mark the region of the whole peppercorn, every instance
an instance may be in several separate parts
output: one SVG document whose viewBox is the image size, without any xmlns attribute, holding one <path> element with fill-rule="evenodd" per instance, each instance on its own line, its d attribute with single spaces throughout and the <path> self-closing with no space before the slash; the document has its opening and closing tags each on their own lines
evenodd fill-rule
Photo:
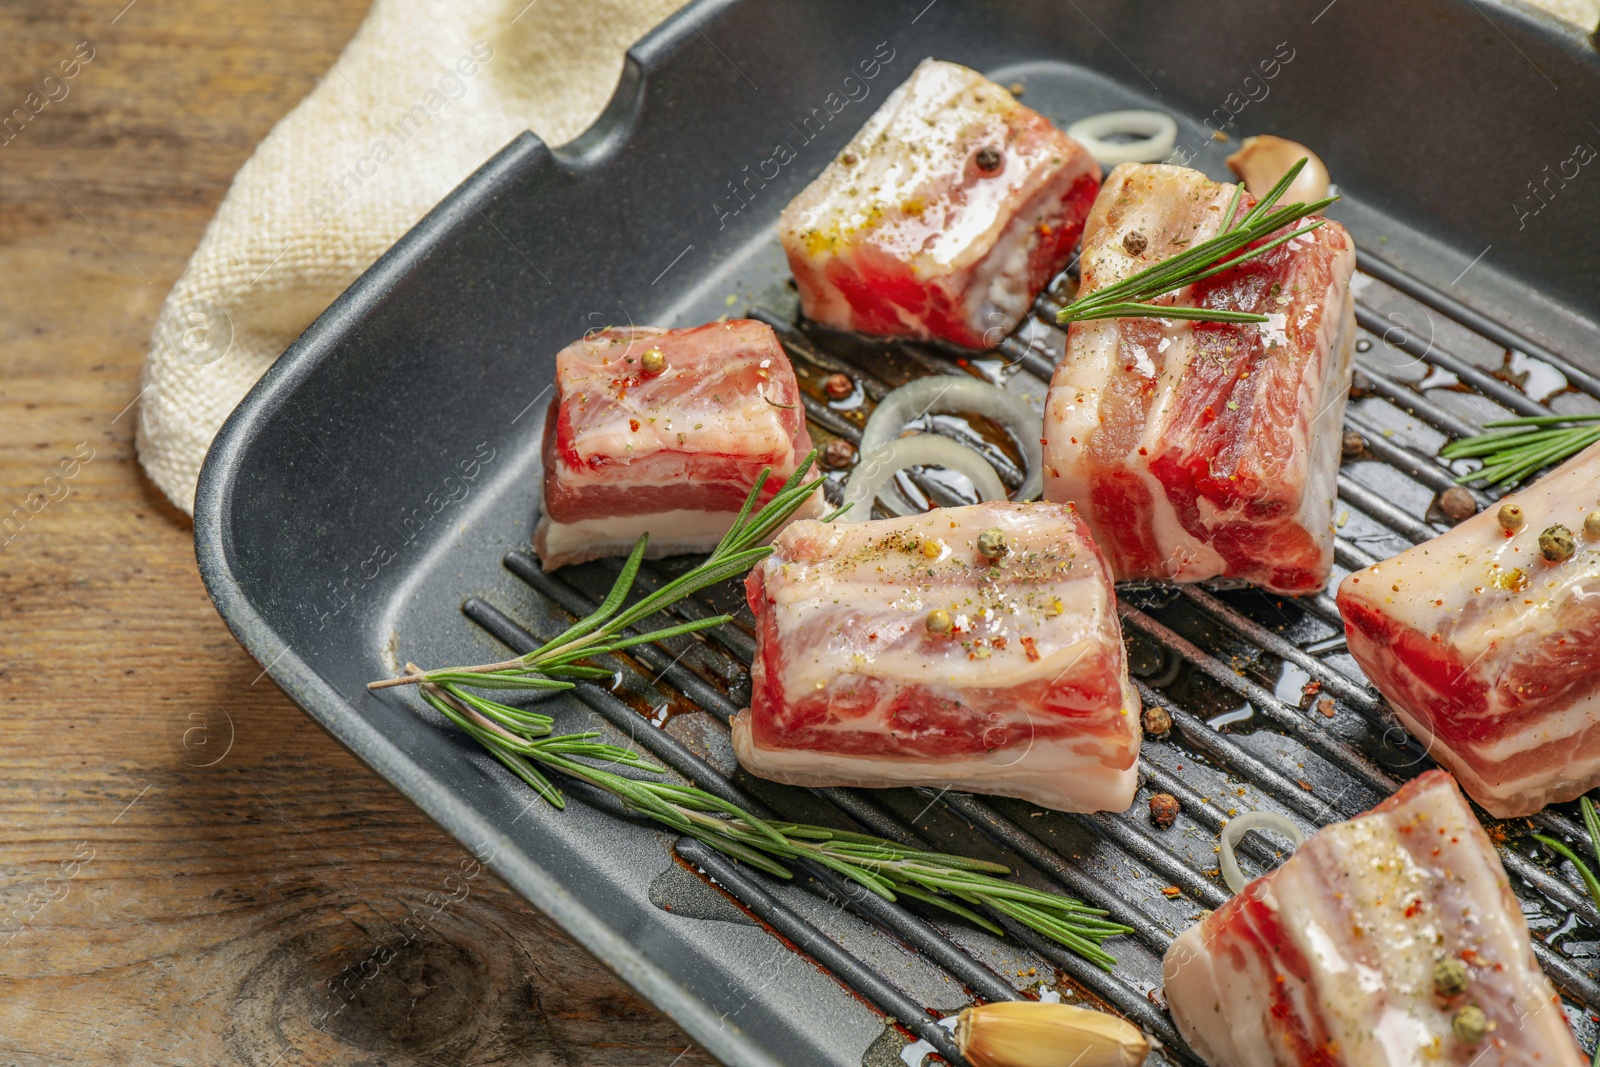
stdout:
<svg viewBox="0 0 1600 1067">
<path fill-rule="evenodd" d="M 1571 531 L 1563 524 L 1555 524 L 1542 531 L 1538 539 L 1540 550 L 1545 560 L 1552 563 L 1558 563 L 1570 559 L 1575 552 L 1575 542 Z"/>
<path fill-rule="evenodd" d="M 842 400 L 852 395 L 855 389 L 855 385 L 849 377 L 841 373 L 829 374 L 823 384 L 824 393 L 832 400 Z"/>
<path fill-rule="evenodd" d="M 985 147 L 976 152 L 975 161 L 979 169 L 986 172 L 993 172 L 1001 167 L 1002 157 L 999 151 L 992 147 Z"/>
<path fill-rule="evenodd" d="M 1359 432 L 1352 430 L 1346 430 L 1343 434 L 1341 444 L 1342 454 L 1346 457 L 1355 457 L 1360 455 L 1365 451 L 1366 443 L 1364 438 Z"/>
<path fill-rule="evenodd" d="M 1514 533 L 1522 527 L 1525 521 L 1523 510 L 1517 505 L 1508 503 L 1501 505 L 1496 514 L 1497 520 L 1502 529 L 1509 533 Z"/>
<path fill-rule="evenodd" d="M 926 631 L 934 635 L 944 635 L 950 633 L 954 625 L 953 620 L 949 612 L 943 609 L 934 609 L 928 613 L 925 622 Z"/>
<path fill-rule="evenodd" d="M 1466 992 L 1469 979 L 1468 969 L 1462 960 L 1451 956 L 1437 961 L 1433 971 L 1433 983 L 1435 992 L 1442 997 L 1453 997 Z"/>
<path fill-rule="evenodd" d="M 1010 550 L 1004 533 L 999 527 L 992 527 L 984 531 L 978 536 L 976 544 L 979 553 L 984 557 L 990 560 L 997 560 L 1005 556 Z"/>
<path fill-rule="evenodd" d="M 1470 517 L 1477 512 L 1477 505 L 1470 492 L 1462 486 L 1454 486 L 1440 494 L 1438 502 L 1439 510 L 1452 520 L 1460 521 Z"/>
<path fill-rule="evenodd" d="M 1586 515 L 1583 527 L 1585 537 L 1591 540 L 1600 540 L 1600 508 Z"/>
<path fill-rule="evenodd" d="M 1173 824 L 1180 810 L 1180 805 L 1176 798 L 1169 794 L 1161 793 L 1150 796 L 1149 804 L 1152 820 L 1157 827 L 1165 829 Z"/>
<path fill-rule="evenodd" d="M 829 442 L 823 452 L 821 459 L 822 465 L 829 469 L 836 470 L 843 469 L 852 465 L 856 455 L 856 449 L 849 441 L 842 438 L 836 438 Z"/>
<path fill-rule="evenodd" d="M 1141 717 L 1144 734 L 1152 736 L 1158 736 L 1166 734 L 1171 730 L 1173 723 L 1171 715 L 1165 708 L 1158 705 L 1150 705 L 1144 709 Z"/>
<path fill-rule="evenodd" d="M 1458 1039 L 1467 1044 L 1479 1044 L 1484 1040 L 1492 1027 L 1485 1013 L 1477 1005 L 1467 1005 L 1456 1012 L 1452 1020 L 1452 1029 Z"/>
<path fill-rule="evenodd" d="M 1148 241 L 1145 235 L 1138 231 L 1130 231 L 1123 237 L 1122 244 L 1124 250 L 1128 255 L 1135 256 L 1139 255 L 1148 247 Z"/>
<path fill-rule="evenodd" d="M 641 366 L 644 373 L 652 375 L 663 373 L 667 366 L 665 354 L 658 348 L 651 348 L 642 355 Z"/>
</svg>

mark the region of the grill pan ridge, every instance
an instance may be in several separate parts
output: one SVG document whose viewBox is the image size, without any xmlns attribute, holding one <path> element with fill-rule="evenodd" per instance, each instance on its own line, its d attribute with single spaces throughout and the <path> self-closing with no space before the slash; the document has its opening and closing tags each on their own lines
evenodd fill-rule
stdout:
<svg viewBox="0 0 1600 1067">
<path fill-rule="evenodd" d="M 863 892 L 824 869 L 799 866 L 786 885 L 627 817 L 605 796 L 562 782 L 576 802 L 561 814 L 528 807 L 526 789 L 433 717 L 359 688 L 404 660 L 472 662 L 531 647 L 595 604 L 618 570 L 614 559 L 546 575 L 528 552 L 542 387 L 555 349 L 585 328 L 634 319 L 673 325 L 742 313 L 773 325 L 796 367 L 814 437 L 855 439 L 871 405 L 895 384 L 926 373 L 971 374 L 1040 400 L 1065 340 L 1052 318 L 1074 283 L 1063 273 L 1016 331 L 989 354 L 841 336 L 801 323 L 769 230 L 778 210 L 882 100 L 874 94 L 773 186 L 750 201 L 667 177 L 664 199 L 717 225 L 645 223 L 645 201 L 611 202 L 616 218 L 595 214 L 626 167 L 682 165 L 660 147 L 689 130 L 680 108 L 723 116 L 710 91 L 782 91 L 801 114 L 822 67 L 835 72 L 887 39 L 901 58 L 883 74 L 884 92 L 930 53 L 1026 86 L 1024 101 L 1059 122 L 1111 107 L 1153 103 L 1139 65 L 1105 44 L 1140 39 L 1134 3 L 1089 3 L 1074 34 L 1046 27 L 1053 5 L 889 5 L 869 16 L 843 5 L 811 4 L 818 26 L 753 0 L 694 4 L 634 49 L 614 105 L 589 134 L 553 153 L 530 137 L 515 143 L 447 199 L 313 326 L 239 408 L 208 459 L 196 511 L 198 561 L 224 619 L 297 703 L 728 1063 L 897 1063 L 927 1049 L 959 1062 L 945 1021 L 966 1002 L 1051 993 L 1125 1014 L 1162 1043 L 1150 1062 L 1199 1064 L 1176 1034 L 1159 998 L 1159 956 L 1178 932 L 1226 899 L 1214 856 L 1217 832 L 1236 812 L 1279 811 L 1308 832 L 1366 809 L 1429 765 L 1426 740 L 1408 737 L 1347 655 L 1331 595 L 1292 599 L 1218 586 L 1119 585 L 1119 605 L 1140 697 L 1171 712 L 1171 734 L 1145 739 L 1136 805 L 1123 815 L 1043 813 L 1020 801 L 930 790 L 795 789 L 748 777 L 733 762 L 725 722 L 747 701 L 753 640 L 737 586 L 708 591 L 669 610 L 672 621 L 738 611 L 736 624 L 615 656 L 616 680 L 547 702 L 561 729 L 597 728 L 648 753 L 678 776 L 763 815 L 837 825 L 1006 862 L 1028 883 L 1076 895 L 1138 931 L 1107 944 L 1122 962 L 1109 974 L 1005 919 L 1006 941 Z M 1400 193 L 1376 185 L 1362 150 L 1323 152 L 1351 196 L 1336 212 L 1358 236 L 1358 379 L 1345 424 L 1365 445 L 1340 468 L 1335 578 L 1447 529 L 1432 501 L 1458 474 L 1435 457 L 1440 444 L 1499 416 L 1600 410 L 1600 367 L 1577 356 L 1593 338 L 1582 299 L 1557 307 L 1517 286 L 1539 275 L 1513 254 L 1477 288 L 1444 284 L 1472 254 L 1430 259 L 1451 222 L 1394 208 Z M 1584 841 L 1567 805 L 1527 820 L 1487 822 L 1535 934 L 1534 949 L 1586 1048 L 1598 1038 L 1600 915 L 1575 878 L 1530 842 L 1529 830 Z M 1556 78 L 1600 99 L 1600 73 L 1556 31 L 1495 10 L 1492 18 Z M 409 515 L 480 438 L 493 443 L 480 483 L 420 534 L 394 515 Z M 583 238 L 582 222 L 604 232 L 579 255 L 583 274 L 636 280 L 571 300 L 535 261 Z M 1276 33 L 1312 33 L 1309 7 L 1262 31 L 1239 4 L 1222 4 L 1211 33 L 1238 32 L 1224 47 L 1244 56 Z M 1315 132 L 1319 105 L 1268 100 L 1250 129 Z M 940 417 L 919 428 L 967 439 L 1016 464 L 996 428 Z M 740 178 L 759 126 L 745 117 L 727 121 L 738 147 L 701 171 Z M 1182 83 L 1160 107 L 1203 114 L 1204 91 L 1178 71 L 1151 70 Z M 389 572 L 365 577 L 370 541 L 407 535 Z M 661 241 L 661 264 L 642 271 L 627 231 L 642 225 Z M 963 503 L 958 486 L 917 474 L 906 487 L 936 503 Z M 1377 6 L 1344 0 L 1323 19 L 1353 34 Z M 1270 870 L 1281 858 L 1258 834 L 1240 848 L 1247 873 Z M 314 522 L 276 542 L 258 531 L 296 505 Z M 1181 801 L 1177 824 L 1157 830 L 1145 812 L 1155 791 Z M 861 383 L 851 404 L 829 403 L 819 385 L 837 370 Z M 1419 3 L 1417 21 L 1451 26 L 1466 5 Z M 1442 63 L 1460 56 L 1414 30 L 1419 59 Z M 1224 146 L 1198 142 L 1195 165 L 1218 177 Z M 647 563 L 639 582 L 649 589 L 687 564 Z M 1600 193 L 1573 194 L 1578 221 L 1600 217 Z M 1533 78 L 1516 51 L 1506 48 L 1506 78 Z"/>
</svg>

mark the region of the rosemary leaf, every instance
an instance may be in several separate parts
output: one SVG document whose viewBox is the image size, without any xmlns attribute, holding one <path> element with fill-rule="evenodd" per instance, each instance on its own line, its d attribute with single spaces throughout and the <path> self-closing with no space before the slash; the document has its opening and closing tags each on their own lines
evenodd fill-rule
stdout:
<svg viewBox="0 0 1600 1067">
<path fill-rule="evenodd" d="M 1482 460 L 1480 468 L 1457 477 L 1457 483 L 1480 482 L 1489 485 L 1515 483 L 1544 468 L 1562 462 L 1600 440 L 1600 415 L 1574 416 L 1551 415 L 1502 420 L 1484 424 L 1487 432 L 1448 443 L 1438 454 L 1445 460 L 1474 458 Z"/>
<path fill-rule="evenodd" d="M 1107 318 L 1148 317 L 1231 323 L 1266 323 L 1268 316 L 1236 310 L 1171 306 L 1154 301 L 1247 262 L 1323 225 L 1326 220 L 1317 220 L 1304 227 L 1294 228 L 1295 224 L 1336 202 L 1337 196 L 1277 208 L 1277 202 L 1308 161 L 1302 157 L 1243 217 L 1233 221 L 1242 195 L 1238 185 L 1224 217 L 1224 227 L 1216 235 L 1127 278 L 1080 297 L 1060 311 L 1056 320 L 1061 324 Z"/>
<path fill-rule="evenodd" d="M 1004 930 L 976 909 L 985 908 L 1009 917 L 1109 970 L 1116 960 L 1100 947 L 1107 938 L 1133 932 L 1084 903 L 1003 880 L 1011 871 L 997 863 L 908 847 L 870 835 L 787 822 L 768 822 L 705 790 L 651 777 L 629 777 L 618 770 L 658 776 L 663 771 L 633 751 L 605 742 L 594 732 L 554 735 L 552 717 L 470 691 L 519 689 L 551 691 L 572 688 L 571 678 L 606 679 L 613 673 L 583 661 L 641 644 L 690 635 L 731 621 L 726 614 L 636 633 L 631 627 L 704 588 L 742 574 L 773 551 L 762 544 L 814 493 L 818 482 L 805 480 L 816 456 L 814 451 L 763 508 L 754 507 L 768 478 L 764 472 L 728 533 L 702 564 L 626 607 L 649 540 L 641 537 L 601 606 L 528 654 L 504 662 L 424 672 L 408 664 L 405 676 L 371 683 L 371 688 L 416 684 L 424 701 L 463 731 L 558 810 L 566 798 L 546 774 L 556 772 L 609 793 L 630 810 L 777 878 L 793 877 L 784 863 L 801 860 L 825 867 L 890 902 L 902 895 L 962 918 L 998 935 Z"/>
</svg>

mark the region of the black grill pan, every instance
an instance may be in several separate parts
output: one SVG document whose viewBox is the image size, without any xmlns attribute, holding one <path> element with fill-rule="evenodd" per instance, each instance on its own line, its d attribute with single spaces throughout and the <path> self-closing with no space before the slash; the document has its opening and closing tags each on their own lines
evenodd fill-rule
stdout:
<svg viewBox="0 0 1600 1067">
<path fill-rule="evenodd" d="M 1346 198 L 1335 210 L 1360 245 L 1358 387 L 1346 424 L 1366 442 L 1341 468 L 1337 578 L 1444 529 L 1433 502 L 1455 474 L 1435 456 L 1440 444 L 1507 413 L 1599 411 L 1600 175 L 1561 168 L 1580 144 L 1600 144 L 1600 68 L 1589 40 L 1529 10 L 1483 0 L 1181 5 L 1109 0 L 744 3 L 694 2 L 632 50 L 615 100 L 589 133 L 555 151 L 526 134 L 485 165 L 356 282 L 271 369 L 222 430 L 203 471 L 196 512 L 197 557 L 209 590 L 235 634 L 305 711 L 728 1063 L 893 1064 L 953 1050 L 941 1019 L 971 1000 L 1048 995 L 1122 1012 L 1163 1042 L 1151 1062 L 1198 1063 L 1175 1035 L 1159 994 L 1159 956 L 1175 934 L 1226 898 L 1213 852 L 1219 826 L 1239 811 L 1278 810 L 1307 830 L 1358 813 L 1431 764 L 1425 739 L 1408 738 L 1347 656 L 1330 596 L 1290 600 L 1237 589 L 1124 585 L 1118 592 L 1135 675 L 1144 700 L 1171 710 L 1172 734 L 1145 742 L 1140 799 L 1127 815 L 1063 815 L 1009 800 L 918 790 L 792 789 L 745 776 L 733 762 L 724 723 L 747 699 L 751 636 L 740 624 L 617 659 L 618 680 L 548 702 L 562 729 L 602 728 L 700 785 L 753 809 L 999 859 L 1030 882 L 1098 904 L 1139 931 L 1108 944 L 1122 961 L 1110 975 L 1019 929 L 1005 940 L 853 892 L 826 871 L 801 869 L 784 885 L 630 818 L 581 788 L 557 814 L 435 716 L 363 686 L 408 659 L 433 665 L 504 658 L 589 610 L 617 570 L 612 560 L 545 575 L 528 553 L 539 475 L 538 442 L 555 351 L 591 327 L 623 323 L 682 325 L 748 313 L 774 325 L 800 372 L 814 437 L 854 436 L 875 395 L 920 373 L 972 373 L 1040 397 L 1064 339 L 1049 320 L 1073 282 L 1063 274 L 1014 336 L 986 355 L 832 335 L 801 322 L 772 229 L 777 214 L 924 55 L 977 66 L 1059 124 L 1114 107 L 1156 106 L 1180 118 L 1180 151 L 1214 177 L 1240 133 L 1274 132 L 1310 143 L 1326 160 Z M 1491 827 L 1570 1020 L 1592 1048 L 1600 917 L 1573 875 L 1530 842 L 1530 829 L 1580 840 L 1570 809 Z M 839 368 L 863 383 L 864 410 L 838 411 L 817 386 Z M 679 620 L 740 606 L 732 586 L 673 608 Z M 1177 795 L 1184 814 L 1162 831 L 1144 813 L 1150 792 Z M 1257 873 L 1278 858 L 1259 842 L 1244 851 Z M 650 564 L 641 581 L 662 582 L 688 563 Z M 912 488 L 954 503 L 946 487 L 922 480 Z"/>
</svg>

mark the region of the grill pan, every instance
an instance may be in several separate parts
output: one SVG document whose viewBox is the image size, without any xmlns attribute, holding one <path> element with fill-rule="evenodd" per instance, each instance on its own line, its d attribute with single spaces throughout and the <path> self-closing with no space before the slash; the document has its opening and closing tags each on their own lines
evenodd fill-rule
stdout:
<svg viewBox="0 0 1600 1067">
<path fill-rule="evenodd" d="M 1340 470 L 1335 579 L 1446 529 L 1433 501 L 1456 473 L 1435 457 L 1440 444 L 1505 415 L 1600 410 L 1596 285 L 1600 179 L 1523 189 L 1586 137 L 1575 115 L 1600 113 L 1600 71 L 1587 41 L 1528 14 L 1469 2 L 1416 2 L 1403 18 L 1377 0 L 1261 6 L 1233 2 L 1167 14 L 1133 2 L 777 4 L 694 3 L 633 49 L 614 103 L 586 135 L 556 151 L 525 135 L 470 178 L 348 290 L 273 367 L 220 433 L 202 476 L 196 511 L 197 557 L 209 590 L 234 633 L 306 711 L 727 1063 L 892 1064 L 955 1051 L 940 1021 L 971 1000 L 1046 995 L 1121 1012 L 1163 1043 L 1151 1062 L 1198 1063 L 1174 1032 L 1159 995 L 1159 957 L 1174 935 L 1225 899 L 1214 846 L 1223 821 L 1247 810 L 1276 810 L 1307 830 L 1360 812 L 1430 765 L 1427 738 L 1409 738 L 1346 654 L 1331 596 L 1288 599 L 1245 589 L 1123 584 L 1118 595 L 1135 679 L 1145 702 L 1171 711 L 1172 733 L 1145 741 L 1136 806 L 1121 816 L 1048 813 L 1019 801 L 929 790 L 791 789 L 744 775 L 733 762 L 725 721 L 746 702 L 753 641 L 736 585 L 674 607 L 678 620 L 738 609 L 741 623 L 616 658 L 617 680 L 545 702 L 561 730 L 600 728 L 703 787 L 760 813 L 851 828 L 1006 862 L 1023 880 L 1098 904 L 1139 932 L 1107 943 L 1120 962 L 1110 975 L 1016 926 L 1008 940 L 866 895 L 819 868 L 783 884 L 621 813 L 604 797 L 563 781 L 573 803 L 557 814 L 437 716 L 362 687 L 409 658 L 428 665 L 484 661 L 529 648 L 596 604 L 619 566 L 610 560 L 545 575 L 526 549 L 536 512 L 539 432 L 556 350 L 589 327 L 625 323 L 683 325 L 741 313 L 770 322 L 796 364 L 814 437 L 855 436 L 876 396 L 922 373 L 974 374 L 1040 398 L 1065 338 L 1051 321 L 1073 278 L 1060 276 L 1021 328 L 989 354 L 841 336 L 801 324 L 771 223 L 923 55 L 952 59 L 1024 88 L 1024 101 L 1059 123 L 1118 106 L 1156 106 L 1180 116 L 1180 148 L 1217 178 L 1227 149 L 1204 120 L 1247 99 L 1231 130 L 1296 136 L 1319 149 L 1348 198 L 1334 210 L 1359 243 L 1357 388 L 1346 422 L 1365 444 Z M 1528 838 L 1532 829 L 1581 842 L 1571 809 L 1489 826 L 1575 1031 L 1594 1047 L 1600 917 L 1577 881 Z M 992 427 L 939 418 L 925 427 L 1007 451 Z M 1237 95 L 1283 41 L 1293 51 L 1260 98 Z M 827 403 L 820 382 L 840 369 L 861 383 L 853 406 Z M 1178 823 L 1158 831 L 1144 808 L 1154 791 L 1180 799 Z M 920 475 L 906 488 L 939 503 L 960 503 L 959 487 Z M 1240 851 L 1252 875 L 1279 862 L 1259 835 Z M 689 565 L 668 559 L 640 572 L 645 588 Z M 796 156 L 767 178 L 776 140 Z"/>
</svg>

